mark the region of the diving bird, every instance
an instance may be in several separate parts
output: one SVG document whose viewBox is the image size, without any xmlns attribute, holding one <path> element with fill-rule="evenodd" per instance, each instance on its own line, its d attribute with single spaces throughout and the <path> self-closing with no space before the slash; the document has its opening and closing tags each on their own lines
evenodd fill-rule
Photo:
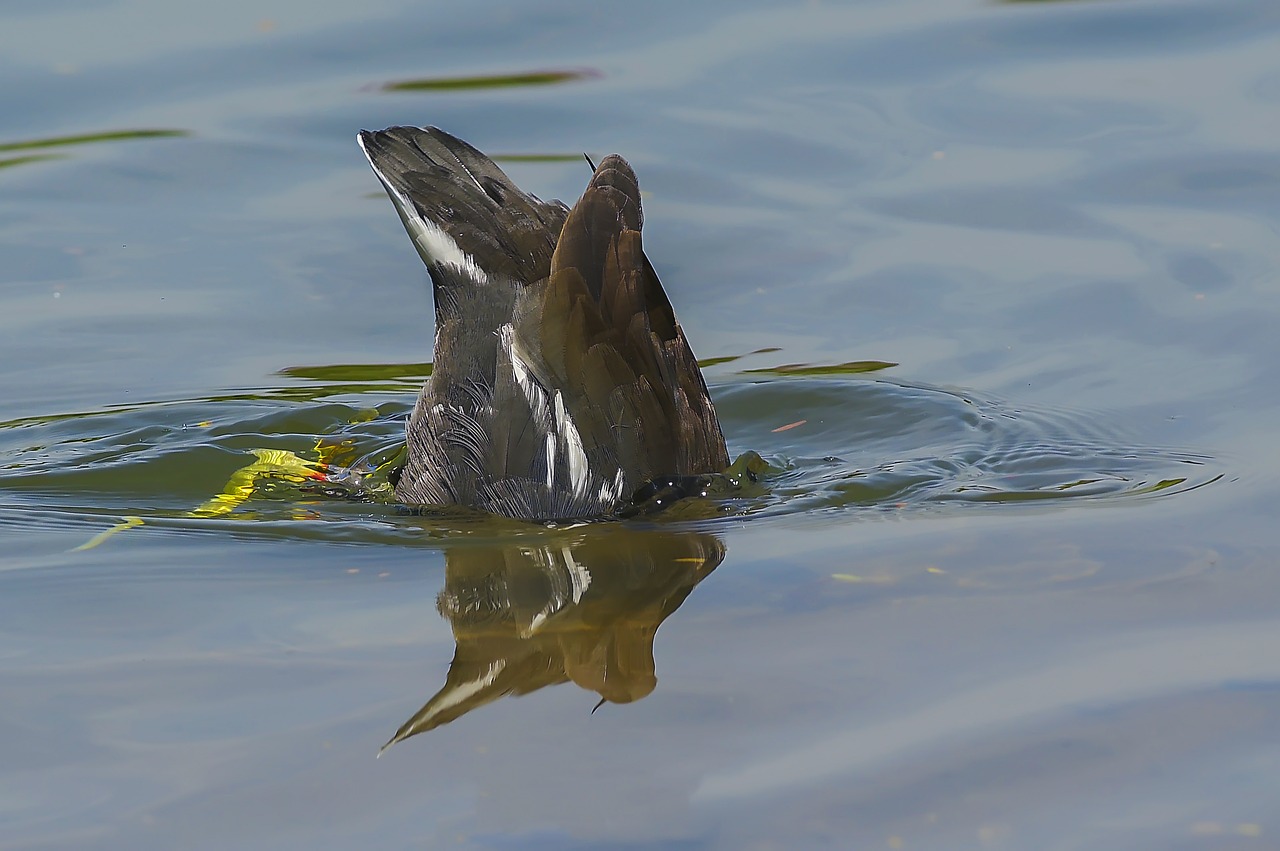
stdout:
<svg viewBox="0 0 1280 851">
<path fill-rule="evenodd" d="M 634 171 L 620 155 L 604 157 L 574 208 L 522 192 L 493 161 L 467 143 L 437 128 L 396 127 L 359 133 L 359 143 L 395 207 L 432 279 L 436 318 L 433 370 L 407 423 L 407 455 L 394 489 L 399 502 L 417 506 L 461 506 L 537 522 L 618 516 L 657 493 L 679 498 L 697 477 L 722 471 L 729 463 L 722 432 L 702 374 L 655 271 L 642 250 L 642 201 Z"/>
</svg>

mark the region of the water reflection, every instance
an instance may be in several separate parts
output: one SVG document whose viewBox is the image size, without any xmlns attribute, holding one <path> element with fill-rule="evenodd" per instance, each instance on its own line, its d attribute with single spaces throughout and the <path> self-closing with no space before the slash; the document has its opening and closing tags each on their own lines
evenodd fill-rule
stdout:
<svg viewBox="0 0 1280 851">
<path fill-rule="evenodd" d="M 533 541 L 453 547 L 446 551 L 446 582 L 437 599 L 437 609 L 451 623 L 457 647 L 444 684 L 398 731 L 384 747 L 445 724 L 506 695 L 524 695 L 550 685 L 571 682 L 600 696 L 601 703 L 629 703 L 649 695 L 657 684 L 652 644 L 658 627 L 723 560 L 726 550 L 721 540 L 707 533 L 636 528 L 608 524 L 549 531 Z"/>
</svg>

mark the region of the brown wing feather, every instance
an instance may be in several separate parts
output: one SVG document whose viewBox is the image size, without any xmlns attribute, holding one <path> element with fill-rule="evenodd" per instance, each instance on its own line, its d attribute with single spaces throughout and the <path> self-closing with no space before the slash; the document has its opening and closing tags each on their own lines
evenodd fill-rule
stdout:
<svg viewBox="0 0 1280 851">
<path fill-rule="evenodd" d="M 591 418 L 590 408 L 608 399 L 605 422 L 608 433 L 596 435 L 600 443 L 612 444 L 632 488 L 653 476 L 692 475 L 720 471 L 728 465 L 728 455 L 704 379 L 655 271 L 643 252 L 641 232 L 643 216 L 638 184 L 629 165 L 617 155 L 602 160 L 581 200 L 569 212 L 552 256 L 550 285 L 543 297 L 543 316 L 548 318 L 570 304 L 570 320 L 554 329 L 566 328 L 557 379 L 591 390 L 580 397 L 582 416 L 574 409 L 575 419 Z"/>
</svg>

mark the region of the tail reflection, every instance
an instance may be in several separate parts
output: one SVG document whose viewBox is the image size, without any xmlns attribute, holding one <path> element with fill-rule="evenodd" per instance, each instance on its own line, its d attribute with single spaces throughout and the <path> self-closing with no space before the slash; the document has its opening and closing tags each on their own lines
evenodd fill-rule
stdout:
<svg viewBox="0 0 1280 851">
<path fill-rule="evenodd" d="M 657 684 L 652 644 L 658 627 L 723 560 L 726 548 L 715 536 L 699 533 L 628 529 L 613 523 L 549 533 L 522 545 L 460 547 L 448 550 L 445 586 L 437 600 L 438 611 L 451 622 L 457 647 L 444 685 L 382 748 L 447 723 L 508 694 L 520 695 L 568 681 L 600 695 L 601 702 L 626 703 L 646 697 Z"/>
</svg>

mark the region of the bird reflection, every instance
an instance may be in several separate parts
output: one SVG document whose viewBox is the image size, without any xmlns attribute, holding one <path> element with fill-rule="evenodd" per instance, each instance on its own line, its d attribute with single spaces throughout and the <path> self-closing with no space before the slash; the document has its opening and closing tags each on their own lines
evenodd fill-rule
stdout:
<svg viewBox="0 0 1280 851">
<path fill-rule="evenodd" d="M 437 609 L 451 623 L 457 646 L 444 685 L 382 748 L 448 723 L 505 695 L 524 695 L 549 685 L 571 682 L 600 696 L 600 703 L 628 703 L 649 695 L 657 683 L 652 646 L 657 628 L 722 561 L 726 551 L 720 540 L 709 534 L 629 528 L 611 523 L 552 531 L 514 544 L 455 547 L 446 552 L 446 584 L 437 599 Z"/>
</svg>

